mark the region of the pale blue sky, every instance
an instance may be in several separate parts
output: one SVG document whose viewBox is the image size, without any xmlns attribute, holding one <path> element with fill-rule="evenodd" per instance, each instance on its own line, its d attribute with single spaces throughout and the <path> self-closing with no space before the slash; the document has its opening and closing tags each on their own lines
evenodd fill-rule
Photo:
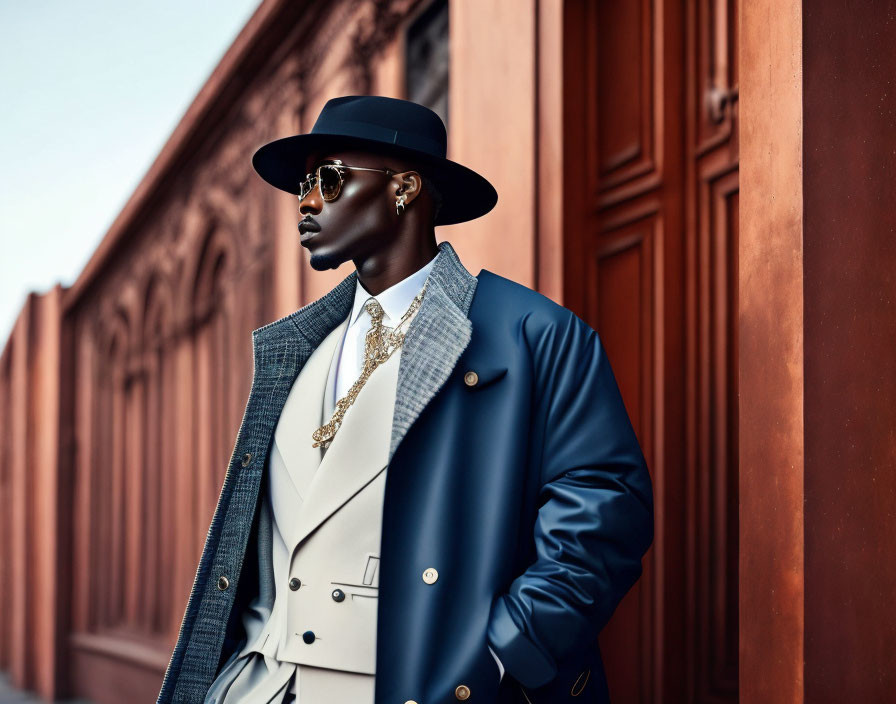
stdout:
<svg viewBox="0 0 896 704">
<path fill-rule="evenodd" d="M 45 291 L 57 283 L 72 284 L 200 89 L 259 3 L 255 0 L 156 0 L 150 2 L 101 0 L 0 0 L 0 350 L 5 343 L 29 290 Z"/>
</svg>

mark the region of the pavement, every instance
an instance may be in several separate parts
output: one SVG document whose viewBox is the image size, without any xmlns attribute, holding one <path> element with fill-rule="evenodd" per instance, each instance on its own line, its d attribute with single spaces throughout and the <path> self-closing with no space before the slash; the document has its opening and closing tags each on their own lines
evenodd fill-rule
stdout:
<svg viewBox="0 0 896 704">
<path fill-rule="evenodd" d="M 0 704 L 46 704 L 46 700 L 40 698 L 34 692 L 21 690 L 16 689 L 11 685 L 8 674 L 4 672 L 0 672 Z M 82 699 L 65 699 L 56 701 L 60 704 L 92 704 L 90 701 Z"/>
</svg>

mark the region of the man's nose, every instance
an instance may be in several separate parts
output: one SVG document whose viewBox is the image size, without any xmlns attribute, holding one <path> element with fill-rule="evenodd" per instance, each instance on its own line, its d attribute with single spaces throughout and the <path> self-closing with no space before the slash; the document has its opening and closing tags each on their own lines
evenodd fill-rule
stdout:
<svg viewBox="0 0 896 704">
<path fill-rule="evenodd" d="M 320 212 L 322 208 L 322 199 L 320 193 L 319 188 L 315 187 L 300 201 L 300 206 L 299 210 L 302 215 L 309 213 L 315 214 Z"/>
</svg>

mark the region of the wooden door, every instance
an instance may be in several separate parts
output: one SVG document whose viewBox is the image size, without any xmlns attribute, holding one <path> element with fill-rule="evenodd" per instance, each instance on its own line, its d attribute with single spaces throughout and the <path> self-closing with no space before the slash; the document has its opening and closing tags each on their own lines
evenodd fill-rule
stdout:
<svg viewBox="0 0 896 704">
<path fill-rule="evenodd" d="M 607 351 L 652 473 L 656 504 L 655 540 L 644 560 L 644 575 L 622 602 L 599 640 L 614 702 L 737 702 L 738 622 L 738 561 L 736 292 L 738 200 L 736 14 L 735 0 L 697 0 L 693 2 L 569 0 L 564 9 L 564 300 L 597 330 Z"/>
</svg>

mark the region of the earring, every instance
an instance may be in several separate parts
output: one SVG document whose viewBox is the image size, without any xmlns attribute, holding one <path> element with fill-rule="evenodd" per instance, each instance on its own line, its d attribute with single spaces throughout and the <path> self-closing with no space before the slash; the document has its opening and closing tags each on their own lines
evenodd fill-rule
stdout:
<svg viewBox="0 0 896 704">
<path fill-rule="evenodd" d="M 407 197 L 406 194 L 402 194 L 396 198 L 396 210 L 398 215 L 402 214 L 406 208 L 405 203 Z"/>
</svg>

